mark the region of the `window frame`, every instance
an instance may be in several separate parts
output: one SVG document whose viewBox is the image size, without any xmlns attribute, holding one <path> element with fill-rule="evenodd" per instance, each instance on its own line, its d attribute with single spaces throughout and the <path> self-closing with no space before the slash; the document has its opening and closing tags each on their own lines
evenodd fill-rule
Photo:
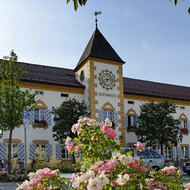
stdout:
<svg viewBox="0 0 190 190">
<path fill-rule="evenodd" d="M 35 156 L 37 160 L 45 160 L 46 158 L 46 143 L 35 143 Z M 37 152 L 36 154 L 37 150 L 37 145 L 41 145 L 38 147 L 40 147 L 39 151 L 40 150 L 38 154 L 41 156 L 39 157 L 37 157 Z M 43 159 L 42 154 L 42 145 L 44 145 L 44 150 L 45 156 Z"/>
<path fill-rule="evenodd" d="M 185 146 L 181 145 L 181 150 L 184 157 L 184 159 L 189 159 L 189 146 Z"/>
<path fill-rule="evenodd" d="M 173 147 L 171 146 L 165 146 L 165 159 L 168 160 L 172 160 L 173 158 Z M 170 150 L 169 151 L 169 149 L 170 149 Z"/>
</svg>

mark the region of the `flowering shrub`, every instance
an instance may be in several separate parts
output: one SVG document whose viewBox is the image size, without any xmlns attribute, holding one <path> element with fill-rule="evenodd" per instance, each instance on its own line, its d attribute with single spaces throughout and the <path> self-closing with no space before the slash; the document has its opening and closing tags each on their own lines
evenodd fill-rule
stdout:
<svg viewBox="0 0 190 190">
<path fill-rule="evenodd" d="M 149 171 L 149 175 L 147 178 L 148 170 L 143 165 L 142 161 L 139 157 L 135 158 L 131 156 L 132 152 L 126 154 L 114 140 L 118 137 L 115 132 L 111 127 L 111 122 L 108 120 L 106 120 L 104 125 L 97 124 L 95 120 L 86 119 L 80 119 L 77 124 L 73 125 L 72 132 L 77 133 L 79 138 L 74 138 L 73 140 L 69 137 L 67 138 L 66 143 L 68 150 L 73 153 L 80 151 L 84 155 L 81 169 L 88 170 L 85 172 L 81 172 L 72 175 L 71 181 L 71 187 L 75 189 L 88 190 L 116 189 L 126 190 L 128 189 L 133 190 L 141 189 L 156 190 L 164 190 L 169 189 L 176 190 L 188 188 L 183 186 L 182 180 L 182 176 L 178 168 L 174 167 L 167 167 L 157 172 L 153 170 Z M 144 151 L 145 149 L 142 143 L 138 142 L 135 144 L 137 151 Z"/>
<path fill-rule="evenodd" d="M 29 180 L 30 181 L 26 180 L 20 185 L 19 186 L 16 190 L 41 190 L 60 189 L 65 189 L 66 185 L 67 185 L 67 181 L 61 178 L 60 177 L 59 170 L 50 170 L 49 168 L 45 168 L 43 169 L 37 170 L 37 172 L 33 173 L 34 172 L 29 173 Z"/>
<path fill-rule="evenodd" d="M 7 171 L 4 170 L 6 169 L 4 169 L 0 171 L 0 181 L 21 181 L 25 179 L 26 177 L 23 173 L 23 172 L 19 170 L 11 171 L 11 172 L 9 175 Z"/>
<path fill-rule="evenodd" d="M 85 118 L 79 120 L 77 124 L 73 125 L 72 130 L 73 133 L 77 133 L 78 137 L 73 139 L 67 136 L 65 143 L 69 152 L 75 154 L 75 152 L 80 152 L 83 156 L 83 161 L 81 161 L 81 172 L 75 173 L 72 175 L 68 189 L 77 190 L 149 190 L 177 190 L 181 189 L 190 190 L 190 183 L 183 186 L 181 173 L 179 169 L 173 166 L 167 167 L 157 172 L 153 170 L 148 171 L 144 166 L 142 160 L 138 157 L 135 158 L 131 156 L 132 152 L 125 153 L 115 141 L 117 135 L 111 127 L 111 122 L 107 119 L 104 125 L 97 124 L 95 120 Z M 50 189 L 66 189 L 66 180 L 61 181 L 57 170 L 52 171 L 47 168 L 45 168 L 29 175 L 31 181 L 26 181 L 16 190 L 27 190 Z M 143 145 L 139 142 L 135 143 L 136 150 L 143 151 L 145 150 Z"/>
</svg>

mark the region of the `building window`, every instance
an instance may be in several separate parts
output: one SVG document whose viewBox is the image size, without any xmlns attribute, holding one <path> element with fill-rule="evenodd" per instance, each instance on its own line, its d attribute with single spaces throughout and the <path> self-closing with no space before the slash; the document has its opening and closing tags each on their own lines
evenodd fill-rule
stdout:
<svg viewBox="0 0 190 190">
<path fill-rule="evenodd" d="M 128 128 L 136 128 L 137 124 L 136 126 L 137 121 L 137 117 L 135 116 L 128 116 Z"/>
<path fill-rule="evenodd" d="M 34 92 L 38 95 L 44 95 L 44 91 L 37 91 L 37 90 Z"/>
<path fill-rule="evenodd" d="M 166 146 L 165 149 L 165 157 L 168 161 L 169 160 L 173 159 L 172 146 Z"/>
<path fill-rule="evenodd" d="M 11 158 L 13 159 L 17 159 L 18 157 L 18 143 L 12 143 L 11 146 Z M 7 145 L 7 156 L 8 154 L 8 143 Z"/>
<path fill-rule="evenodd" d="M 69 154 L 67 149 L 65 145 L 62 144 L 61 147 L 62 145 L 62 152 L 61 153 L 63 161 L 65 159 L 66 160 L 70 159 L 70 154 Z"/>
<path fill-rule="evenodd" d="M 61 93 L 61 97 L 69 97 L 69 94 Z"/>
<path fill-rule="evenodd" d="M 182 128 L 187 129 L 187 120 L 181 120 L 181 122 Z"/>
<path fill-rule="evenodd" d="M 183 157 L 184 155 L 184 159 L 189 159 L 189 147 L 187 146 L 181 146 Z"/>
<path fill-rule="evenodd" d="M 46 120 L 45 109 L 36 109 L 35 108 L 34 113 L 35 124 L 42 125 L 44 126 L 47 125 Z"/>
<path fill-rule="evenodd" d="M 104 120 L 104 122 L 107 117 L 110 121 L 112 121 L 113 123 L 114 119 L 113 111 L 102 110 L 104 111 L 102 112 L 103 114 Z"/>
<path fill-rule="evenodd" d="M 44 160 L 46 157 L 46 153 L 45 148 L 46 144 L 42 144 L 38 143 L 40 144 L 36 144 L 36 159 L 39 159 Z"/>
<path fill-rule="evenodd" d="M 128 104 L 134 104 L 134 101 L 128 101 Z"/>
</svg>

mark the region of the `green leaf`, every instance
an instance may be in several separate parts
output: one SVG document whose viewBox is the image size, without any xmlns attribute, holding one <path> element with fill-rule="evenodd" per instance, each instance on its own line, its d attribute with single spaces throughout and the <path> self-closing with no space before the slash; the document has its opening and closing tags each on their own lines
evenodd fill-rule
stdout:
<svg viewBox="0 0 190 190">
<path fill-rule="evenodd" d="M 67 3 L 71 2 L 69 1 L 71 0 L 67 0 Z"/>
<path fill-rule="evenodd" d="M 174 4 L 177 5 L 178 1 L 179 0 L 174 0 Z"/>
<path fill-rule="evenodd" d="M 189 6 L 188 12 L 190 15 L 190 8 Z"/>
<path fill-rule="evenodd" d="M 78 8 L 78 0 L 74 0 L 74 8 L 76 12 Z"/>
</svg>

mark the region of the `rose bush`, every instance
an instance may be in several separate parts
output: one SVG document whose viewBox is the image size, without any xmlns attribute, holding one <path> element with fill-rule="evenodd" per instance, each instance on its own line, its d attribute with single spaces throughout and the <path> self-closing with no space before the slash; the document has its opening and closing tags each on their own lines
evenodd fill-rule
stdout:
<svg viewBox="0 0 190 190">
<path fill-rule="evenodd" d="M 117 136 L 116 132 L 111 127 L 111 121 L 106 120 L 105 124 L 97 124 L 95 120 L 86 118 L 82 119 L 79 119 L 78 123 L 72 126 L 72 132 L 77 133 L 78 137 L 72 139 L 68 136 L 65 143 L 69 152 L 73 154 L 80 152 L 83 156 L 81 163 L 81 172 L 75 173 L 72 176 L 67 189 L 78 190 L 150 190 L 177 190 L 181 189 L 190 190 L 190 184 L 183 185 L 182 178 L 183 178 L 179 169 L 173 166 L 167 167 L 157 172 L 153 170 L 148 170 L 143 166 L 143 162 L 139 157 L 135 158 L 131 156 L 132 152 L 125 153 L 116 142 Z M 65 180 L 61 181 L 58 170 L 52 171 L 45 168 L 44 171 L 38 171 L 34 174 L 30 174 L 30 180 L 23 183 L 17 190 L 27 190 L 48 189 L 66 189 L 67 182 Z M 143 151 L 145 150 L 143 144 L 139 142 L 135 143 L 136 150 Z"/>
<path fill-rule="evenodd" d="M 49 168 L 46 168 L 38 170 L 34 173 L 34 172 L 29 173 L 29 180 L 30 181 L 26 180 L 20 185 L 19 186 L 16 190 L 43 190 L 58 189 L 56 190 L 66 189 L 68 183 L 69 182 L 64 179 L 60 178 L 60 175 L 59 170 L 50 170 Z"/>
</svg>

